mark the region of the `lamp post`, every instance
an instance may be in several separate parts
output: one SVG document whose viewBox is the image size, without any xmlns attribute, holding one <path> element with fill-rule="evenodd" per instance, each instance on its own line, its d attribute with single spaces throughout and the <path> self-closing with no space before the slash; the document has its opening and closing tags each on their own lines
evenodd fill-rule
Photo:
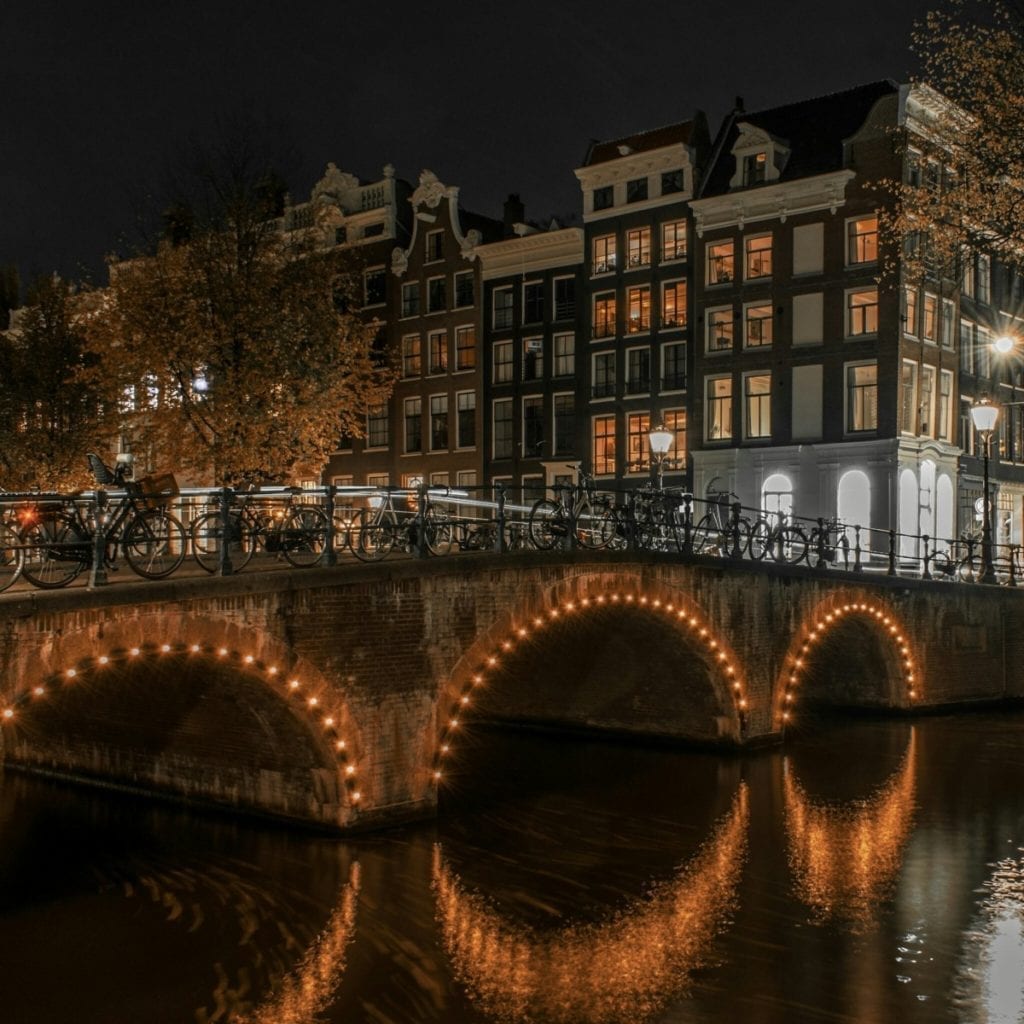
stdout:
<svg viewBox="0 0 1024 1024">
<path fill-rule="evenodd" d="M 657 426 L 648 432 L 648 440 L 652 461 L 656 474 L 656 484 L 658 489 L 662 490 L 664 463 L 674 439 L 674 433 L 662 424 Z"/>
<path fill-rule="evenodd" d="M 983 438 L 983 509 L 982 532 L 982 570 L 981 583 L 997 583 L 992 554 L 992 537 L 989 498 L 989 467 L 991 440 L 999 415 L 999 407 L 985 399 L 971 406 L 970 412 L 974 427 Z"/>
</svg>

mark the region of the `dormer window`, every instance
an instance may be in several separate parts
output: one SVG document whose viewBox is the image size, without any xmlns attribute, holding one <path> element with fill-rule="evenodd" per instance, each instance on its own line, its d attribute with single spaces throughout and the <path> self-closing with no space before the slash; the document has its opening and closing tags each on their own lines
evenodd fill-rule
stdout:
<svg viewBox="0 0 1024 1024">
<path fill-rule="evenodd" d="M 747 186 L 763 183 L 766 179 L 767 154 L 764 150 L 745 157 L 743 167 L 743 183 Z"/>
<path fill-rule="evenodd" d="M 779 180 L 791 150 L 785 141 L 750 123 L 739 123 L 739 134 L 732 148 L 732 152 L 736 159 L 736 167 L 730 182 L 730 188 L 750 187 Z"/>
</svg>

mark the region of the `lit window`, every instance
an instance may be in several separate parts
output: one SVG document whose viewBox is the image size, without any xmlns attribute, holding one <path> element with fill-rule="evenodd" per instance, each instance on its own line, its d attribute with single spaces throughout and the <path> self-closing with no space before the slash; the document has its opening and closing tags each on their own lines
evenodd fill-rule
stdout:
<svg viewBox="0 0 1024 1024">
<path fill-rule="evenodd" d="M 767 162 L 767 152 L 761 151 L 743 158 L 743 183 L 748 186 L 764 182 L 766 178 Z"/>
<path fill-rule="evenodd" d="M 594 297 L 593 317 L 593 337 L 598 338 L 614 336 L 616 329 L 616 297 L 614 292 L 608 292 Z"/>
<path fill-rule="evenodd" d="M 511 341 L 502 341 L 494 343 L 493 350 L 493 383 L 506 383 L 513 380 L 513 346 Z"/>
<path fill-rule="evenodd" d="M 573 334 L 560 334 L 554 336 L 553 342 L 554 350 L 554 376 L 559 377 L 565 377 L 572 376 L 575 371 L 575 338 Z"/>
<path fill-rule="evenodd" d="M 661 422 L 673 435 L 673 439 L 663 464 L 666 469 L 684 470 L 686 463 L 686 444 L 687 414 L 685 409 L 677 409 L 675 410 L 666 410 L 661 417 Z"/>
<path fill-rule="evenodd" d="M 734 281 L 734 244 L 732 240 L 713 243 L 709 243 L 706 247 L 707 266 L 706 271 L 706 281 L 708 285 L 712 285 L 730 282 Z"/>
<path fill-rule="evenodd" d="M 631 268 L 650 265 L 651 259 L 650 251 L 651 233 L 649 227 L 627 230 L 626 235 L 627 259 L 627 266 Z"/>
<path fill-rule="evenodd" d="M 446 331 L 436 331 L 428 333 L 428 341 L 430 374 L 440 374 L 447 372 L 448 362 L 448 344 Z"/>
<path fill-rule="evenodd" d="M 687 282 L 683 280 L 664 284 L 662 294 L 662 328 L 682 328 L 687 326 Z"/>
<path fill-rule="evenodd" d="M 627 472 L 642 472 L 649 468 L 649 446 L 648 435 L 650 431 L 650 417 L 648 413 L 632 413 L 627 416 Z"/>
<path fill-rule="evenodd" d="M 901 429 L 903 433 L 915 433 L 917 415 L 917 364 L 910 361 L 903 361 L 901 375 Z"/>
<path fill-rule="evenodd" d="M 924 296 L 923 313 L 922 338 L 933 343 L 937 342 L 938 322 L 938 296 L 926 292 Z"/>
<path fill-rule="evenodd" d="M 592 243 L 593 253 L 593 264 L 592 273 L 599 274 L 613 271 L 616 266 L 616 236 L 612 234 L 594 238 Z"/>
<path fill-rule="evenodd" d="M 750 305 L 745 308 L 745 343 L 748 348 L 770 346 L 773 341 L 773 307 L 769 304 L 764 305 Z"/>
<path fill-rule="evenodd" d="M 650 331 L 650 304 L 651 300 L 649 287 L 644 286 L 627 289 L 627 333 L 634 333 Z"/>
<path fill-rule="evenodd" d="M 456 329 L 455 337 L 456 341 L 455 360 L 455 369 L 459 371 L 472 369 L 476 367 L 476 343 L 475 326 L 467 325 Z"/>
<path fill-rule="evenodd" d="M 935 427 L 934 412 L 935 390 L 935 367 L 928 365 L 921 365 L 921 391 L 919 411 L 920 415 L 919 434 L 923 436 L 933 436 Z"/>
<path fill-rule="evenodd" d="M 595 474 L 602 475 L 615 474 L 615 416 L 604 416 L 594 418 L 593 423 L 593 464 Z"/>
<path fill-rule="evenodd" d="M 734 316 L 731 306 L 722 309 L 708 310 L 706 314 L 707 352 L 718 352 L 731 351 L 733 347 L 734 325 Z"/>
<path fill-rule="evenodd" d="M 748 280 L 771 277 L 772 273 L 772 238 L 770 234 L 745 238 L 745 276 Z"/>
<path fill-rule="evenodd" d="M 721 377 L 707 378 L 705 382 L 706 410 L 705 432 L 707 440 L 712 441 L 728 440 L 732 438 L 732 377 Z"/>
<path fill-rule="evenodd" d="M 662 262 L 687 258 L 687 233 L 685 220 L 677 220 L 662 224 L 662 247 L 661 258 Z"/>
<path fill-rule="evenodd" d="M 878 293 L 876 288 L 847 292 L 847 336 L 851 337 L 876 333 L 878 326 Z"/>
<path fill-rule="evenodd" d="M 913 336 L 917 336 L 918 332 L 918 317 L 917 290 L 911 287 L 907 287 L 904 293 L 904 332 L 909 335 Z"/>
<path fill-rule="evenodd" d="M 872 431 L 877 429 L 877 365 L 875 363 L 847 366 L 847 428 L 848 432 Z"/>
<path fill-rule="evenodd" d="M 878 217 L 873 215 L 868 217 L 852 219 L 847 222 L 847 265 L 853 265 L 876 262 L 878 258 Z"/>
<path fill-rule="evenodd" d="M 421 355 L 421 340 L 419 335 L 409 335 L 402 338 L 402 376 L 406 378 L 419 376 L 422 372 Z"/>
</svg>

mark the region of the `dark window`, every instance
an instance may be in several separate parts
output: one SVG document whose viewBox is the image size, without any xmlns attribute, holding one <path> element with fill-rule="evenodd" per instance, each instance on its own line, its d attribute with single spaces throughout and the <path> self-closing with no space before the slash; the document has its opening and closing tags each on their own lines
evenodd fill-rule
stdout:
<svg viewBox="0 0 1024 1024">
<path fill-rule="evenodd" d="M 389 440 L 389 424 L 387 406 L 382 406 L 367 413 L 367 447 L 375 448 L 388 446 Z"/>
<path fill-rule="evenodd" d="M 475 446 L 476 406 L 476 397 L 474 392 L 460 392 L 457 396 L 457 444 L 460 449 Z"/>
<path fill-rule="evenodd" d="M 663 368 L 662 390 L 681 390 L 686 388 L 686 343 L 677 343 L 665 346 L 662 350 Z"/>
<path fill-rule="evenodd" d="M 513 292 L 511 287 L 496 289 L 493 293 L 493 328 L 498 329 L 503 329 L 511 327 L 513 323 Z"/>
<path fill-rule="evenodd" d="M 575 414 L 574 405 L 574 396 L 570 394 L 563 394 L 554 396 L 554 456 L 571 455 L 574 451 Z"/>
<path fill-rule="evenodd" d="M 443 310 L 447 308 L 446 291 L 446 282 L 444 278 L 435 278 L 428 281 L 428 312 L 434 312 Z"/>
<path fill-rule="evenodd" d="M 575 315 L 576 308 L 575 301 L 575 280 L 569 277 L 555 279 L 554 285 L 555 320 L 562 320 L 572 319 Z"/>
<path fill-rule="evenodd" d="M 402 317 L 418 315 L 420 311 L 420 295 L 418 282 L 404 283 L 402 289 Z"/>
<path fill-rule="evenodd" d="M 632 349 L 627 352 L 627 369 L 626 392 L 630 394 L 648 393 L 650 389 L 650 349 Z"/>
<path fill-rule="evenodd" d="M 378 224 L 371 224 L 366 226 L 363 231 L 363 237 L 366 238 L 383 235 L 385 226 L 379 222 Z"/>
<path fill-rule="evenodd" d="M 474 303 L 474 276 L 472 271 L 461 273 L 455 275 L 455 303 L 456 307 L 472 306 Z"/>
<path fill-rule="evenodd" d="M 641 178 L 627 182 L 626 191 L 626 199 L 627 203 L 632 203 L 646 200 L 648 197 L 648 182 L 647 178 Z"/>
<path fill-rule="evenodd" d="M 593 397 L 598 398 L 615 396 L 615 356 L 613 352 L 596 355 L 593 361 Z"/>
<path fill-rule="evenodd" d="M 614 197 L 613 186 L 607 186 L 593 190 L 593 210 L 599 210 L 608 209 L 612 207 L 614 203 Z"/>
<path fill-rule="evenodd" d="M 442 259 L 443 253 L 443 231 L 431 231 L 426 236 L 426 257 L 427 261 L 434 261 Z"/>
<path fill-rule="evenodd" d="M 543 295 L 544 287 L 542 282 L 533 282 L 524 285 L 524 323 L 537 323 L 543 321 Z"/>
<path fill-rule="evenodd" d="M 543 406 L 543 399 L 539 397 L 525 397 L 523 401 L 523 427 L 524 431 L 523 442 L 524 449 L 523 453 L 524 457 L 539 457 L 542 453 L 544 441 Z"/>
<path fill-rule="evenodd" d="M 431 419 L 431 451 L 448 449 L 448 399 L 446 395 L 437 395 L 430 398 Z"/>
<path fill-rule="evenodd" d="M 512 399 L 501 399 L 493 402 L 493 452 L 494 458 L 511 458 L 513 453 L 513 404 Z"/>
<path fill-rule="evenodd" d="M 661 191 L 663 195 L 682 192 L 684 187 L 684 173 L 682 169 L 662 172 L 661 179 Z"/>
<path fill-rule="evenodd" d="M 364 278 L 365 302 L 367 306 L 383 304 L 385 299 L 386 275 L 384 269 L 365 272 Z"/>
<path fill-rule="evenodd" d="M 420 452 L 422 448 L 422 430 L 421 399 L 417 398 L 405 399 L 404 408 L 405 448 L 406 453 Z"/>
</svg>

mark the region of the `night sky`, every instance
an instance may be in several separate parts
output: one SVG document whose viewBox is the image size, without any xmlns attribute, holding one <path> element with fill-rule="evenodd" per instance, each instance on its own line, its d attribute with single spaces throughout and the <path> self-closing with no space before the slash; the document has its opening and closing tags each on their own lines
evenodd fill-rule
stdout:
<svg viewBox="0 0 1024 1024">
<path fill-rule="evenodd" d="M 699 106 L 715 124 L 741 94 L 749 111 L 888 77 L 903 80 L 915 69 L 908 45 L 912 26 L 937 0 L 866 0 L 841 4 L 818 0 L 734 0 L 730 4 L 660 0 L 528 0 L 512 3 L 414 3 L 234 0 L 73 3 L 68 0 L 0 0 L 0 263 L 15 262 L 24 277 L 42 270 L 103 281 L 102 254 L 119 248 L 131 228 L 130 197 L 152 181 L 190 133 L 207 134 L 216 118 L 244 113 L 283 125 L 299 156 L 289 180 L 296 201 L 303 200 L 328 161 L 371 181 L 389 161 L 410 182 L 426 167 L 460 189 L 464 207 L 498 217 L 506 194 L 519 191 L 532 219 L 578 210 L 577 167 L 591 138 L 607 139 L 686 119 Z"/>
</svg>

